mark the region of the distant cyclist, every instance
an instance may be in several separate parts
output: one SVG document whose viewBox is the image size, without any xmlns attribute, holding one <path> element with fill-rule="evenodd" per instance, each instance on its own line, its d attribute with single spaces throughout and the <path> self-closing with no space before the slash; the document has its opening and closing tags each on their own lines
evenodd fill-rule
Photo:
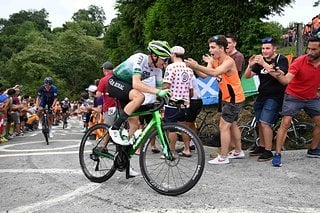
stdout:
<svg viewBox="0 0 320 213">
<path fill-rule="evenodd" d="M 141 53 L 137 53 L 133 55 L 116 67 L 113 71 L 113 76 L 109 79 L 108 88 L 109 95 L 116 98 L 121 102 L 121 106 L 125 109 L 120 112 L 120 116 L 109 130 L 110 135 L 115 143 L 122 145 L 130 145 L 128 138 L 122 138 L 119 130 L 121 126 L 135 110 L 140 107 L 144 100 L 143 92 L 155 94 L 160 97 L 166 97 L 170 95 L 170 89 L 165 89 L 163 90 L 148 86 L 141 81 L 154 75 L 156 79 L 156 87 L 161 88 L 162 84 L 162 69 L 170 58 L 171 54 L 171 49 L 166 41 L 151 41 L 148 45 L 148 55 Z"/>
<path fill-rule="evenodd" d="M 51 77 L 47 77 L 44 79 L 44 83 L 39 89 L 37 95 L 36 104 L 36 108 L 38 108 L 39 124 L 39 129 L 43 127 L 42 126 L 41 121 L 43 112 L 43 108 L 47 105 L 49 110 L 48 109 L 49 114 L 48 119 L 49 117 L 49 137 L 53 137 L 52 129 L 53 115 L 53 111 L 52 107 L 56 104 L 58 95 L 57 88 L 53 83 L 53 79 Z"/>
<path fill-rule="evenodd" d="M 70 114 L 71 105 L 69 100 L 70 99 L 66 97 L 63 101 L 60 102 L 62 113 L 62 115 L 63 119 L 65 115 L 67 118 L 68 118 Z"/>
</svg>

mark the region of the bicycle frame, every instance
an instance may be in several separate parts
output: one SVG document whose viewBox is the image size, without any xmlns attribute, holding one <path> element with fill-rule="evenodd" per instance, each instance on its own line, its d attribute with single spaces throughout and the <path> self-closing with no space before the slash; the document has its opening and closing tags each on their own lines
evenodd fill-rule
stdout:
<svg viewBox="0 0 320 213">
<path fill-rule="evenodd" d="M 155 129 L 157 130 L 161 145 L 163 146 L 163 153 L 166 158 L 170 160 L 173 159 L 173 155 L 170 151 L 170 144 L 169 140 L 165 134 L 164 133 L 162 128 L 162 124 L 161 115 L 159 109 L 151 109 L 150 111 L 148 110 L 141 111 L 135 112 L 131 115 L 129 116 L 131 117 L 143 115 L 148 115 L 152 114 L 152 119 L 144 129 L 142 133 L 135 142 L 132 146 L 128 146 L 128 150 L 126 150 L 126 152 L 129 156 L 130 158 L 135 153 L 146 139 L 146 135 L 147 136 Z M 113 159 L 114 159 L 114 156 L 109 154 L 110 153 L 99 153 L 99 155 Z M 109 136 L 107 131 L 101 138 L 97 145 L 101 143 L 105 138 Z"/>
</svg>

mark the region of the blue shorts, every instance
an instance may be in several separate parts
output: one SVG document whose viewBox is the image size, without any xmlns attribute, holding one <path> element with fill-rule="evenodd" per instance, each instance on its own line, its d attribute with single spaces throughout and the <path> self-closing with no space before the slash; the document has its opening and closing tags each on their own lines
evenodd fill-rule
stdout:
<svg viewBox="0 0 320 213">
<path fill-rule="evenodd" d="M 254 104 L 254 108 L 255 116 L 258 121 L 262 123 L 268 124 L 270 126 L 274 125 L 276 122 L 279 116 L 279 113 L 281 109 L 281 104 L 280 104 L 273 99 L 266 99 L 263 101 L 256 101 Z"/>
<path fill-rule="evenodd" d="M 303 100 L 296 98 L 295 97 L 288 94 L 285 94 L 284 99 L 282 110 L 280 114 L 283 116 L 289 116 L 294 117 L 298 115 L 301 109 L 305 109 L 303 110 L 311 117 L 320 115 L 320 97 L 317 97 L 313 99 Z"/>
<path fill-rule="evenodd" d="M 177 113 L 177 109 L 176 107 L 166 106 L 165 105 L 164 117 L 165 123 L 171 123 L 182 122 L 186 121 L 187 117 L 187 109 L 180 109 L 180 112 L 175 116 L 171 118 L 169 118 Z"/>
</svg>

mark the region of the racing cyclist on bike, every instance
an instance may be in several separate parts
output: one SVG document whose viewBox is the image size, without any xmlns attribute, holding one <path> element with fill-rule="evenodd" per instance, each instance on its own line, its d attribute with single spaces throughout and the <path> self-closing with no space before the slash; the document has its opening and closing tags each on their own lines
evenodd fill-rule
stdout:
<svg viewBox="0 0 320 213">
<path fill-rule="evenodd" d="M 43 128 L 41 123 L 43 114 L 43 110 L 46 105 L 48 106 L 48 112 L 49 133 L 49 137 L 53 137 L 52 129 L 53 117 L 53 107 L 56 104 L 58 95 L 57 88 L 53 83 L 53 79 L 50 77 L 46 77 L 44 80 L 44 84 L 40 86 L 40 87 L 37 94 L 36 103 L 36 108 L 38 109 L 39 125 L 39 129 Z"/>
<path fill-rule="evenodd" d="M 137 53 L 133 55 L 116 67 L 113 71 L 113 75 L 108 82 L 108 90 L 109 96 L 116 98 L 119 100 L 123 110 L 121 110 L 120 115 L 116 120 L 112 127 L 109 128 L 109 134 L 114 142 L 121 145 L 130 145 L 131 143 L 127 137 L 122 137 L 119 130 L 121 126 L 135 110 L 139 108 L 144 101 L 144 93 L 150 93 L 155 94 L 160 97 L 168 97 L 171 93 L 170 89 L 157 89 L 162 87 L 162 69 L 170 58 L 171 54 L 171 49 L 166 41 L 151 41 L 148 45 L 148 55 L 141 53 Z M 152 76 L 155 76 L 157 88 L 149 87 L 141 81 Z"/>
<path fill-rule="evenodd" d="M 70 113 L 71 105 L 68 98 L 67 97 L 59 104 L 61 105 L 62 115 L 63 120 L 64 122 L 64 118 L 66 115 L 66 120 L 65 120 L 67 124 L 67 118 L 69 117 Z"/>
</svg>

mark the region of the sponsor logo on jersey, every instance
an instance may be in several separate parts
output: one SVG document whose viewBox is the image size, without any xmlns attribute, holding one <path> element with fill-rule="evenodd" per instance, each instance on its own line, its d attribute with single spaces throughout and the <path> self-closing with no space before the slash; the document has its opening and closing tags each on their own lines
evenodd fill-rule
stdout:
<svg viewBox="0 0 320 213">
<path fill-rule="evenodd" d="M 181 76 L 182 82 L 187 82 L 189 80 L 189 76 L 187 72 L 183 72 Z"/>
</svg>

